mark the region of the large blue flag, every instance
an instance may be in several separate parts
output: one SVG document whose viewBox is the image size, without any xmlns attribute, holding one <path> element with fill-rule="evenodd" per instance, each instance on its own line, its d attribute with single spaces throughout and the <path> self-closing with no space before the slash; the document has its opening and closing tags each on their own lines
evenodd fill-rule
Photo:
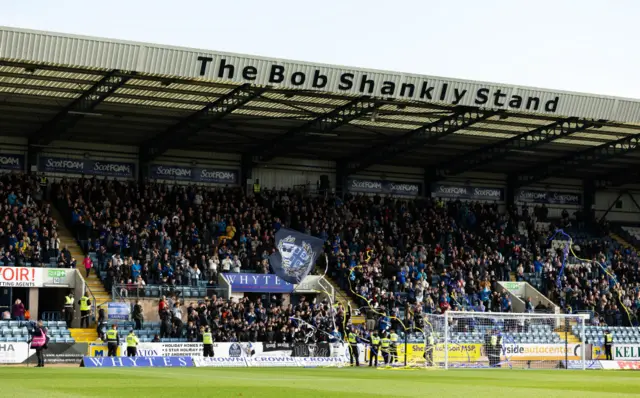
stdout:
<svg viewBox="0 0 640 398">
<path fill-rule="evenodd" d="M 314 266 L 317 259 L 322 252 L 323 240 L 290 229 L 282 228 L 275 235 L 277 251 L 270 256 L 270 263 L 276 275 L 287 282 L 294 284 L 298 284 L 307 276 Z"/>
</svg>

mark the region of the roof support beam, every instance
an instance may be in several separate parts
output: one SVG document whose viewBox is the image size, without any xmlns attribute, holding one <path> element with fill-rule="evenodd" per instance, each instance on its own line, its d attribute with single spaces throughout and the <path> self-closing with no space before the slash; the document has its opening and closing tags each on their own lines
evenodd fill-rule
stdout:
<svg viewBox="0 0 640 398">
<path fill-rule="evenodd" d="M 94 109 L 108 97 L 120 88 L 136 74 L 133 72 L 122 72 L 117 70 L 113 70 L 107 74 L 93 86 L 82 94 L 67 106 L 29 138 L 29 145 L 44 146 L 61 137 L 64 132 L 70 129 L 85 116 L 90 115 Z"/>
<path fill-rule="evenodd" d="M 352 175 L 358 172 L 366 169 L 382 160 L 388 160 L 418 147 L 433 143 L 438 140 L 498 114 L 500 111 L 485 111 L 464 107 L 460 107 L 452 114 L 410 131 L 397 138 L 394 138 L 371 149 L 364 151 L 349 162 L 348 170 L 348 174 Z"/>
<path fill-rule="evenodd" d="M 141 158 L 147 162 L 152 161 L 170 149 L 179 147 L 190 138 L 202 130 L 210 126 L 215 122 L 222 119 L 247 103 L 257 98 L 268 90 L 266 88 L 254 87 L 249 84 L 245 84 L 238 87 L 208 104 L 203 108 L 187 117 L 168 129 L 148 140 L 141 147 Z"/>
<path fill-rule="evenodd" d="M 627 136 L 618 140 L 577 152 L 558 160 L 552 160 L 549 162 L 532 168 L 515 176 L 511 176 L 516 179 L 515 183 L 517 188 L 529 185 L 543 180 L 554 175 L 563 175 L 570 169 L 579 167 L 590 164 L 606 161 L 615 157 L 623 156 L 629 153 L 640 149 L 640 134 L 636 134 Z"/>
<path fill-rule="evenodd" d="M 275 139 L 264 148 L 257 148 L 254 157 L 261 162 L 267 162 L 278 156 L 296 148 L 309 134 L 321 136 L 328 133 L 361 117 L 370 114 L 383 105 L 383 103 L 372 99 L 368 97 L 360 97 L 348 103 L 288 131 Z"/>
<path fill-rule="evenodd" d="M 592 127 L 598 127 L 595 121 L 580 120 L 577 118 L 569 118 L 564 120 L 559 120 L 555 122 L 495 143 L 476 149 L 457 157 L 455 161 L 449 161 L 437 167 L 436 174 L 437 178 L 443 178 L 458 175 L 494 161 L 504 159 L 511 151 L 522 150 L 529 150 Z"/>
</svg>

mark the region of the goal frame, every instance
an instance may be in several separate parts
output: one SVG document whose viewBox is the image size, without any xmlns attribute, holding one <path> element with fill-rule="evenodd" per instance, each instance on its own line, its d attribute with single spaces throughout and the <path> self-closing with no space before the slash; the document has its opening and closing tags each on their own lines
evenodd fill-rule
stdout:
<svg viewBox="0 0 640 398">
<path fill-rule="evenodd" d="M 454 319 L 480 317 L 516 320 L 527 319 L 553 319 L 556 327 L 563 325 L 567 325 L 569 320 L 579 320 L 579 330 L 580 350 L 581 369 L 586 371 L 586 355 L 585 330 L 586 322 L 590 317 L 586 314 L 568 314 L 536 313 L 501 313 L 456 311 L 447 311 L 442 314 L 444 318 L 444 370 L 450 369 L 449 356 L 449 350 L 452 343 L 449 322 Z M 425 334 L 425 346 L 427 337 Z"/>
</svg>

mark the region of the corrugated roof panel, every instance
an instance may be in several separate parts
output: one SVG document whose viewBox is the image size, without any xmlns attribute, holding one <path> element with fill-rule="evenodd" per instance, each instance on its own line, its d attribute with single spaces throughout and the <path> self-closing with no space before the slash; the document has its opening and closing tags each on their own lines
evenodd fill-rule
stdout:
<svg viewBox="0 0 640 398">
<path fill-rule="evenodd" d="M 574 133 L 570 135 L 570 137 L 575 138 L 584 138 L 590 140 L 596 140 L 609 141 L 614 140 L 617 138 L 615 137 L 610 135 L 602 134 L 598 134 L 596 129 L 594 132 L 590 131 Z"/>
<path fill-rule="evenodd" d="M 97 82 L 103 78 L 104 76 L 100 74 L 73 73 L 44 69 L 36 69 L 34 74 L 38 76 L 44 76 L 48 77 L 65 79 L 82 80 L 89 82 Z"/>
<path fill-rule="evenodd" d="M 478 137 L 497 138 L 510 138 L 514 136 L 516 134 L 488 132 L 482 131 L 461 130 L 454 133 L 454 135 L 465 135 Z"/>
<path fill-rule="evenodd" d="M 382 128 L 403 130 L 410 131 L 416 129 L 416 125 L 408 124 L 386 123 L 377 118 L 376 122 L 366 118 L 362 119 L 353 120 L 350 124 L 375 128 Z"/>
<path fill-rule="evenodd" d="M 202 109 L 202 105 L 193 105 L 183 104 L 172 102 L 134 99 L 111 96 L 106 98 L 104 102 L 118 103 L 125 104 L 130 104 L 143 106 L 162 107 L 167 108 L 186 109 L 195 111 Z"/>
<path fill-rule="evenodd" d="M 520 134 L 531 130 L 530 128 L 517 126 L 505 125 L 499 125 L 491 123 L 486 123 L 482 122 L 480 123 L 476 123 L 471 126 L 475 129 L 482 129 L 501 130 L 505 133 Z"/>
<path fill-rule="evenodd" d="M 136 89 L 130 89 L 125 87 L 117 90 L 115 94 L 122 95 L 129 95 L 147 97 L 151 99 L 165 99 L 170 100 L 189 101 L 203 105 L 209 102 L 215 101 L 217 97 L 211 98 L 204 96 L 183 94 L 181 95 L 168 92 L 140 90 Z"/>
<path fill-rule="evenodd" d="M 247 115 L 259 117 L 270 117 L 277 118 L 290 117 L 295 118 L 298 120 L 311 120 L 316 118 L 312 116 L 306 117 L 299 114 L 293 114 L 285 112 L 279 112 L 276 110 L 271 111 L 265 110 L 263 111 L 249 110 L 241 108 L 233 112 L 234 115 Z"/>
<path fill-rule="evenodd" d="M 59 89 L 49 91 L 65 91 L 74 92 L 79 94 L 91 87 L 90 85 L 79 85 L 74 83 L 70 83 L 38 80 L 34 79 L 26 80 L 22 78 L 8 77 L 4 77 L 0 76 L 0 84 L 16 86 L 30 86 L 24 88 L 33 88 L 38 87 L 44 89 Z"/>
<path fill-rule="evenodd" d="M 289 105 L 278 102 L 268 101 L 257 99 L 254 100 L 249 102 L 248 107 L 252 107 L 266 109 L 278 109 L 284 112 L 288 112 L 298 114 L 308 114 L 321 115 L 331 111 L 326 108 L 321 108 L 317 107 L 294 105 Z"/>
<path fill-rule="evenodd" d="M 0 92 L 5 92 L 18 95 L 25 95 L 41 97 L 58 98 L 76 98 L 79 96 L 74 93 L 63 92 L 57 91 L 51 91 L 35 89 L 28 89 L 8 87 L 0 87 Z"/>
<path fill-rule="evenodd" d="M 86 69 L 94 68 L 103 70 L 120 69 L 161 76 L 175 76 L 213 81 L 219 81 L 219 68 L 223 60 L 234 69 L 233 75 L 224 75 L 225 82 L 250 83 L 275 86 L 282 89 L 307 90 L 343 95 L 370 95 L 380 98 L 393 98 L 405 101 L 418 101 L 432 104 L 474 106 L 486 99 L 484 105 L 491 106 L 493 97 L 500 90 L 506 97 L 500 107 L 506 110 L 514 94 L 525 99 L 519 109 L 511 109 L 519 113 L 535 113 L 556 116 L 572 116 L 640 123 L 640 101 L 622 98 L 604 97 L 587 94 L 457 79 L 308 63 L 184 48 L 120 41 L 10 28 L 0 28 L 0 53 L 5 59 L 75 66 Z M 245 80 L 242 71 L 251 67 L 251 73 L 255 72 L 255 80 Z M 529 98 L 540 98 L 540 105 L 527 107 Z M 276 66 L 282 71 L 282 81 L 274 81 Z M 201 56 L 211 60 L 203 70 L 203 63 Z M 327 79 L 320 84 L 316 78 L 317 74 Z"/>
<path fill-rule="evenodd" d="M 598 146 L 603 144 L 603 142 L 599 141 L 576 140 L 575 140 L 563 138 L 562 139 L 558 139 L 553 141 L 554 144 L 567 144 L 573 146 Z"/>
</svg>

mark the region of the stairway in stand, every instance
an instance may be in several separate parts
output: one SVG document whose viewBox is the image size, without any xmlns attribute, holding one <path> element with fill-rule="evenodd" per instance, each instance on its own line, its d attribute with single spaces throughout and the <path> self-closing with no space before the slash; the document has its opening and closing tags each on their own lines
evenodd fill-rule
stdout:
<svg viewBox="0 0 640 398">
<path fill-rule="evenodd" d="M 85 343 L 83 342 L 90 343 L 95 342 L 98 338 L 96 328 L 71 328 L 70 331 L 71 337 L 78 343 Z"/>
<path fill-rule="evenodd" d="M 351 297 L 343 290 L 339 286 L 339 285 L 328 273 L 324 279 L 331 284 L 334 290 L 335 301 L 334 304 L 342 304 L 346 309 L 347 303 L 351 303 L 352 307 L 352 310 L 356 309 Z M 363 324 L 365 321 L 365 317 L 362 315 L 355 315 L 352 311 L 351 321 L 354 324 Z M 322 275 L 325 270 L 320 268 L 321 267 L 316 267 L 317 274 Z"/>
<path fill-rule="evenodd" d="M 617 242 L 626 249 L 629 249 L 636 252 L 636 248 L 622 237 L 614 233 L 610 233 L 610 237 Z"/>
<path fill-rule="evenodd" d="M 85 284 L 88 288 L 88 297 L 93 300 L 95 297 L 96 305 L 101 305 L 111 301 L 110 292 L 107 292 L 102 282 L 97 276 L 95 270 L 92 270 L 88 279 L 86 276 L 86 272 L 84 268 L 83 261 L 85 256 L 81 248 L 71 232 L 66 227 L 63 221 L 62 215 L 52 205 L 52 214 L 58 223 L 58 233 L 61 243 L 61 249 L 66 246 L 69 250 L 73 259 L 74 257 L 77 262 L 77 269 L 85 280 Z M 93 341 L 96 335 L 95 329 L 91 329 L 93 334 Z"/>
<path fill-rule="evenodd" d="M 554 331 L 560 338 L 564 343 L 565 341 L 569 344 L 576 344 L 580 343 L 580 338 L 573 333 L 571 327 L 577 323 L 571 320 L 569 328 L 563 326 L 556 328 Z M 566 336 L 566 341 L 565 339 Z"/>
</svg>

